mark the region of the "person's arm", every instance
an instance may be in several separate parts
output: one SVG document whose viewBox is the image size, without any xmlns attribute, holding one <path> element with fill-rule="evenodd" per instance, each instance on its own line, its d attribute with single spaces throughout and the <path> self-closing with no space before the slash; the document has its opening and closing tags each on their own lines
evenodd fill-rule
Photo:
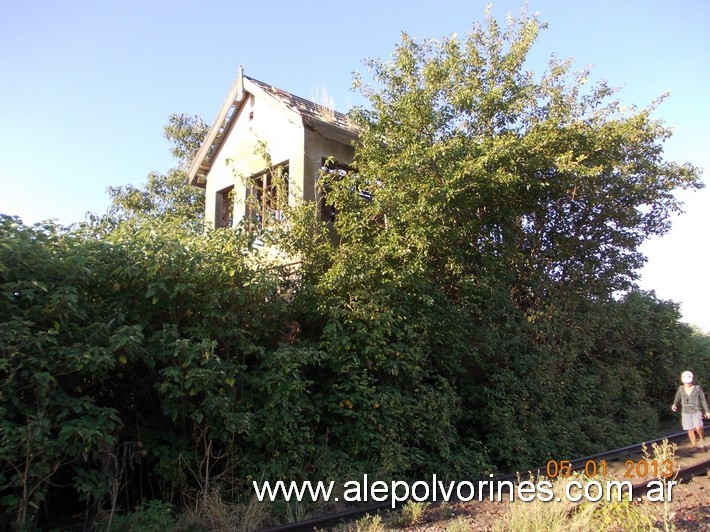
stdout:
<svg viewBox="0 0 710 532">
<path fill-rule="evenodd" d="M 698 389 L 703 409 L 704 412 L 706 417 L 710 418 L 710 409 L 708 408 L 708 404 L 704 392 L 701 387 L 698 386 Z"/>
<path fill-rule="evenodd" d="M 677 404 L 680 402 L 681 398 L 681 388 L 679 387 L 676 393 L 671 409 L 674 413 L 677 409 Z"/>
</svg>

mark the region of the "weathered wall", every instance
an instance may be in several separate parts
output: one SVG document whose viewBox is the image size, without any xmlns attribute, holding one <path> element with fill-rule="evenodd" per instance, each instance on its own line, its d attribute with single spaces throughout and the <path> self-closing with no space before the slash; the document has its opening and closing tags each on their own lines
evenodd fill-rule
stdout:
<svg viewBox="0 0 710 532">
<path fill-rule="evenodd" d="M 335 162 L 342 164 L 349 164 L 353 161 L 354 151 L 352 146 L 343 144 L 337 141 L 324 137 L 310 128 L 305 128 L 305 171 L 303 183 L 303 198 L 312 201 L 316 201 L 320 199 L 320 194 L 316 185 L 316 180 L 324 159 L 332 157 Z"/>
<path fill-rule="evenodd" d="M 259 141 L 264 142 L 273 164 L 289 161 L 289 202 L 292 206 L 299 198 L 315 202 L 321 198 L 315 183 L 324 158 L 332 157 L 337 163 L 348 164 L 353 160 L 353 148 L 349 145 L 327 138 L 310 128 L 304 128 L 301 116 L 270 97 L 265 96 L 257 90 L 255 96 L 248 94 L 225 140 L 216 156 L 207 177 L 205 222 L 213 227 L 218 225 L 220 206 L 219 192 L 234 185 L 234 220 L 239 220 L 246 215 L 247 182 L 250 177 L 266 169 L 267 163 L 259 151 Z"/>
<path fill-rule="evenodd" d="M 247 178 L 267 168 L 267 163 L 262 155 L 258 153 L 258 145 L 261 140 L 266 146 L 273 164 L 289 160 L 290 176 L 303 176 L 303 127 L 299 115 L 284 108 L 269 98 L 259 98 L 246 94 L 247 101 L 243 104 L 235 121 L 215 159 L 207 178 L 206 197 L 206 223 L 217 224 L 216 200 L 218 192 L 232 185 L 235 187 L 234 220 L 240 220 L 246 213 Z"/>
</svg>

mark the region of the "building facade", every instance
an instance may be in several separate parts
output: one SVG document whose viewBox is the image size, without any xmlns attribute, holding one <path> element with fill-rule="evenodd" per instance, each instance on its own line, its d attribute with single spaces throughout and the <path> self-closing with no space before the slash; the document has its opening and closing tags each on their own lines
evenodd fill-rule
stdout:
<svg viewBox="0 0 710 532">
<path fill-rule="evenodd" d="M 353 141 L 357 135 L 356 130 L 345 115 L 323 106 L 244 75 L 241 66 L 237 78 L 190 167 L 189 178 L 191 185 L 206 188 L 205 220 L 208 227 L 232 227 L 245 217 L 253 224 L 262 224 L 268 219 L 282 220 L 284 204 L 294 205 L 301 200 L 310 201 L 319 206 L 317 215 L 326 220 L 331 216 L 322 193 L 318 186 L 318 178 L 326 160 L 340 168 L 346 167 L 353 159 Z"/>
</svg>

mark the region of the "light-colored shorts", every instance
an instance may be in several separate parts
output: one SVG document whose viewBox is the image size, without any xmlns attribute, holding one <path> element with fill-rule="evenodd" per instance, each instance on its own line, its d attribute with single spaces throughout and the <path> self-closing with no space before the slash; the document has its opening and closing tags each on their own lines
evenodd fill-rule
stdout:
<svg viewBox="0 0 710 532">
<path fill-rule="evenodd" d="M 683 430 L 691 430 L 699 427 L 703 427 L 703 420 L 702 413 L 698 412 L 694 414 L 682 414 L 682 426 Z"/>
</svg>

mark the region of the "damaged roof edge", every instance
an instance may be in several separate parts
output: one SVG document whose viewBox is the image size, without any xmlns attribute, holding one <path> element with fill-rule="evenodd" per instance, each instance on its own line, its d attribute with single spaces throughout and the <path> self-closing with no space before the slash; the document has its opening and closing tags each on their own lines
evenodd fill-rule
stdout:
<svg viewBox="0 0 710 532">
<path fill-rule="evenodd" d="M 190 184 L 204 188 L 206 184 L 206 176 L 211 167 L 210 156 L 215 153 L 222 141 L 231 121 L 236 115 L 239 107 L 244 99 L 243 69 L 240 64 L 237 76 L 225 100 L 200 147 L 191 163 L 188 175 Z"/>
<path fill-rule="evenodd" d="M 275 99 L 288 108 L 300 115 L 304 125 L 310 126 L 319 133 L 340 142 L 350 142 L 357 137 L 357 130 L 346 115 L 244 75 L 242 65 L 228 95 L 191 163 L 188 174 L 190 185 L 206 188 L 206 177 L 212 166 L 212 157 L 217 154 L 230 129 L 232 123 L 236 117 L 247 92 L 252 93 L 261 92 Z"/>
</svg>

